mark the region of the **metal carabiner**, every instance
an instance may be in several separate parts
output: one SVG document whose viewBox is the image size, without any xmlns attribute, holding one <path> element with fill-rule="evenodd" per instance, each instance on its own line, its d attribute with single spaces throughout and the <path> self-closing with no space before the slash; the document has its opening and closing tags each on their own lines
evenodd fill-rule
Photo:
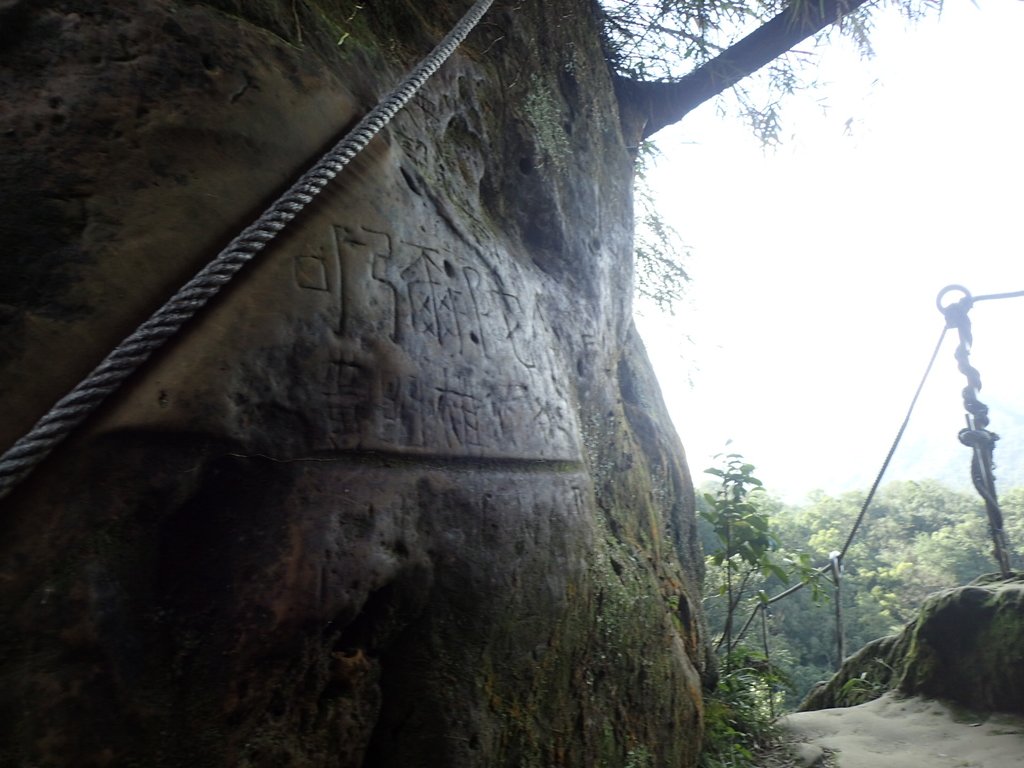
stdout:
<svg viewBox="0 0 1024 768">
<path fill-rule="evenodd" d="M 966 299 L 968 305 L 973 304 L 973 298 L 969 290 L 964 286 L 957 284 L 951 284 L 942 289 L 939 293 L 936 299 L 936 305 L 939 311 L 945 314 L 947 309 L 958 304 L 964 303 Z M 947 305 L 943 305 L 942 300 L 947 294 L 954 291 L 961 291 L 965 296 L 958 301 Z"/>
<path fill-rule="evenodd" d="M 968 317 L 968 312 L 973 306 L 973 297 L 966 287 L 956 284 L 952 284 L 942 289 L 936 299 L 936 306 L 946 319 L 946 329 L 958 329 L 961 333 L 962 342 L 966 336 L 968 347 L 971 343 L 970 334 L 970 321 Z M 943 298 L 948 294 L 955 291 L 964 293 L 962 298 L 944 305 Z"/>
</svg>

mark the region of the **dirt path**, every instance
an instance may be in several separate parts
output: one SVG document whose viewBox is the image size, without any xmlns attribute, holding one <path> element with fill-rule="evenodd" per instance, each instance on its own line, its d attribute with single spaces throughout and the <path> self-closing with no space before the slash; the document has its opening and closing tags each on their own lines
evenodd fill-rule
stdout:
<svg viewBox="0 0 1024 768">
<path fill-rule="evenodd" d="M 793 738 L 792 750 L 796 758 L 795 764 L 804 768 L 834 764 L 838 768 L 1022 768 L 1024 764 L 1024 717 L 1004 714 L 978 715 L 955 709 L 940 702 L 914 697 L 899 697 L 890 693 L 872 702 L 855 707 L 792 714 L 785 717 L 781 724 Z"/>
</svg>

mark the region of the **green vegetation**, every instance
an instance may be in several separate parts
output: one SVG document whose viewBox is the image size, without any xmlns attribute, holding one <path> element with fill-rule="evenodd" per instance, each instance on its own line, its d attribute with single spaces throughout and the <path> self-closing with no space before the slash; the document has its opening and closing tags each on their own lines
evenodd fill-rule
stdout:
<svg viewBox="0 0 1024 768">
<path fill-rule="evenodd" d="M 723 672 L 716 690 L 705 698 L 705 731 L 700 763 L 701 768 L 745 768 L 754 766 L 758 755 L 771 748 L 777 743 L 779 734 L 775 723 L 777 711 L 774 703 L 777 691 L 788 685 L 788 679 L 763 656 L 744 648 L 740 648 L 722 658 Z"/>
<path fill-rule="evenodd" d="M 846 647 L 851 654 L 873 640 L 896 632 L 911 620 L 928 594 L 965 583 L 995 570 L 982 502 L 976 495 L 953 491 L 933 481 L 891 483 L 880 491 L 844 561 L 842 601 Z M 838 666 L 835 620 L 829 606 L 820 605 L 812 590 L 802 590 L 770 606 L 768 633 L 773 662 L 783 665 L 793 682 L 793 690 L 786 694 L 784 706 L 794 706 L 815 682 L 828 678 Z M 814 564 L 827 564 L 830 552 L 841 547 L 864 501 L 863 491 L 832 496 L 817 491 L 802 505 L 786 505 L 762 491 L 758 504 L 761 514 L 771 517 L 771 530 L 780 551 L 801 546 Z M 723 633 L 730 620 L 718 598 L 722 576 L 717 572 L 714 548 L 718 536 L 704 514 L 701 523 L 710 574 L 705 591 L 707 614 L 711 627 Z M 1001 500 L 1010 544 L 1024 542 L 1024 487 L 1003 493 Z M 784 589 L 787 582 L 772 575 L 759 588 L 772 595 Z M 757 596 L 747 596 L 737 608 L 743 619 L 756 606 Z M 852 699 L 863 693 L 854 682 L 848 692 Z"/>
<path fill-rule="evenodd" d="M 722 681 L 706 702 L 706 740 L 703 767 L 752 766 L 759 751 L 772 744 L 774 716 L 797 705 L 815 682 L 829 678 L 839 665 L 831 581 L 811 566 L 828 564 L 830 552 L 840 549 L 864 501 L 864 492 L 831 496 L 817 491 L 802 505 L 787 505 L 764 491 L 750 464 L 737 454 L 725 456 L 722 466 L 709 471 L 719 482 L 707 485 L 698 503 L 700 532 L 706 555 L 705 612 L 720 654 Z M 915 616 L 927 596 L 939 590 L 964 584 L 995 570 L 983 506 L 978 496 L 951 490 L 934 481 L 891 483 L 879 492 L 843 563 L 841 601 L 846 649 L 852 654 L 873 640 L 896 633 Z M 1024 487 L 1004 492 L 1001 501 L 1011 544 L 1024 542 Z M 880 675 L 864 674 L 846 681 L 837 698 L 848 706 L 877 697 Z M 767 599 L 799 581 L 809 586 L 767 606 Z M 768 617 L 763 626 L 759 616 L 740 637 L 749 616 L 762 605 Z"/>
<path fill-rule="evenodd" d="M 705 472 L 720 479 L 713 492 L 705 492 L 699 506 L 708 575 L 705 586 L 705 597 L 725 598 L 724 602 L 711 600 L 711 607 L 721 619 L 715 647 L 728 659 L 742 640 L 742 628 L 735 626 L 737 617 L 745 616 L 752 605 L 767 604 L 770 587 L 787 585 L 795 579 L 810 585 L 811 598 L 818 602 L 823 594 L 819 577 L 808 553 L 783 549 L 772 527 L 771 519 L 778 505 L 767 496 L 760 480 L 753 476 L 754 467 L 738 453 L 722 455 L 722 466 L 709 469 Z M 713 628 L 719 626 L 719 622 L 712 621 Z"/>
<path fill-rule="evenodd" d="M 788 581 L 785 571 L 774 562 L 771 555 L 778 544 L 769 531 L 768 515 L 762 512 L 752 498 L 754 492 L 763 491 L 762 482 L 753 476 L 754 466 L 745 462 L 740 454 L 729 454 L 724 457 L 724 467 L 705 470 L 720 479 L 720 484 L 715 493 L 704 493 L 705 506 L 700 512 L 701 518 L 710 525 L 717 541 L 709 557 L 709 565 L 714 565 L 725 578 L 717 591 L 719 597 L 725 597 L 725 620 L 716 648 L 725 650 L 725 670 L 729 669 L 729 660 L 736 646 L 734 642 L 734 622 L 736 614 L 752 580 L 759 574 L 766 577 L 773 575 Z M 759 599 L 763 599 L 763 592 L 759 592 Z"/>
<path fill-rule="evenodd" d="M 769 599 L 765 587 L 771 584 L 787 584 L 795 578 L 812 585 L 811 597 L 820 595 L 815 571 L 805 553 L 784 554 L 770 524 L 774 504 L 765 493 L 761 481 L 753 475 L 755 468 L 738 453 L 721 455 L 721 466 L 705 470 L 719 480 L 717 486 L 703 494 L 700 512 L 707 563 L 704 601 L 715 636 L 721 671 L 718 687 L 705 701 L 705 744 L 702 754 L 702 768 L 751 765 L 756 756 L 775 742 L 775 713 L 784 691 L 792 684 L 772 659 L 766 646 L 764 654 L 744 645 L 743 627 L 737 626 L 752 606 L 766 606 Z"/>
<path fill-rule="evenodd" d="M 635 233 L 634 238 L 635 292 L 638 297 L 652 301 L 660 312 L 672 313 L 676 305 L 681 301 L 690 278 L 684 264 L 689 255 L 689 250 L 682 240 L 677 230 L 671 225 L 660 211 L 652 189 L 648 181 L 648 173 L 662 153 L 652 141 L 644 141 L 637 153 L 634 198 Z"/>
<path fill-rule="evenodd" d="M 893 483 L 883 489 L 873 504 L 861 530 L 845 558 L 842 602 L 847 650 L 851 653 L 878 637 L 894 633 L 913 618 L 926 596 L 940 589 L 961 585 L 997 569 L 993 559 L 982 502 L 976 495 L 952 491 L 933 481 Z M 792 677 L 797 688 L 791 704 L 815 682 L 828 677 L 840 661 L 835 657 L 834 622 L 805 595 L 797 594 L 778 604 L 772 615 L 772 645 L 790 654 L 793 660 Z M 863 492 L 832 497 L 818 493 L 803 506 L 781 506 L 775 519 L 780 542 L 803 542 L 816 562 L 827 562 L 828 552 L 841 544 L 863 502 Z M 1010 542 L 1024 542 L 1024 488 L 1005 493 L 1002 502 Z"/>
</svg>

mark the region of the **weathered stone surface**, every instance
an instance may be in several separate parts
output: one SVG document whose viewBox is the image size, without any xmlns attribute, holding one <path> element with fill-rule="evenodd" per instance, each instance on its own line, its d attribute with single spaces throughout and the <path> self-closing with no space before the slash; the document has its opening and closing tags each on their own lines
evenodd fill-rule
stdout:
<svg viewBox="0 0 1024 768">
<path fill-rule="evenodd" d="M 1024 748 L 1024 717 L 1009 713 L 976 713 L 956 705 L 925 697 L 888 693 L 875 700 L 856 706 L 790 714 L 781 721 L 782 731 L 827 755 L 826 764 L 847 768 L 877 768 L 880 764 L 890 768 L 964 768 L 969 765 L 990 768 L 1018 768 Z"/>
<path fill-rule="evenodd" d="M 869 643 L 845 660 L 839 671 L 828 680 L 817 683 L 809 692 L 799 707 L 800 711 L 806 711 L 858 705 L 877 698 L 894 687 L 898 681 L 900 667 L 910 641 L 910 633 L 906 632 L 883 637 Z"/>
<path fill-rule="evenodd" d="M 422 95 L 282 237 L 12 496 L 0 502 L 0 677 L 0 765 L 291 766 L 687 766 L 697 758 L 706 655 L 697 585 L 700 572 L 688 474 L 629 314 L 631 169 L 588 2 L 531 2 L 496 9 Z M 0 3 L 0 189 L 0 446 L 7 446 L 113 346 L 253 217 L 454 22 L 463 4 L 126 1 L 103 2 Z"/>
<path fill-rule="evenodd" d="M 1018 576 L 1005 580 L 987 575 L 966 586 L 945 590 L 932 596 L 923 604 L 918 617 L 899 634 L 875 641 L 850 658 L 827 684 L 813 690 L 801 706 L 801 711 L 853 705 L 876 698 L 888 690 L 949 700 L 977 711 L 1024 712 L 1024 577 Z"/>
<path fill-rule="evenodd" d="M 903 691 L 956 701 L 974 710 L 1024 712 L 1024 576 L 1004 581 L 988 576 L 962 588 L 940 592 L 929 599 L 923 607 L 899 684 Z"/>
</svg>

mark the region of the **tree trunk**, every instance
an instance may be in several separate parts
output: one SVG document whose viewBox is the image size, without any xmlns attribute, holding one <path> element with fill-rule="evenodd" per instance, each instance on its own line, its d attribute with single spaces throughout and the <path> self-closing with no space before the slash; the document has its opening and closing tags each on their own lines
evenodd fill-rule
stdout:
<svg viewBox="0 0 1024 768">
<path fill-rule="evenodd" d="M 665 82 L 636 81 L 619 77 L 616 85 L 621 100 L 628 141 L 635 145 L 667 126 L 680 121 L 692 110 L 725 91 L 788 51 L 806 38 L 816 34 L 863 4 L 866 0 L 794 0 L 782 12 L 714 58 L 677 81 Z"/>
</svg>

